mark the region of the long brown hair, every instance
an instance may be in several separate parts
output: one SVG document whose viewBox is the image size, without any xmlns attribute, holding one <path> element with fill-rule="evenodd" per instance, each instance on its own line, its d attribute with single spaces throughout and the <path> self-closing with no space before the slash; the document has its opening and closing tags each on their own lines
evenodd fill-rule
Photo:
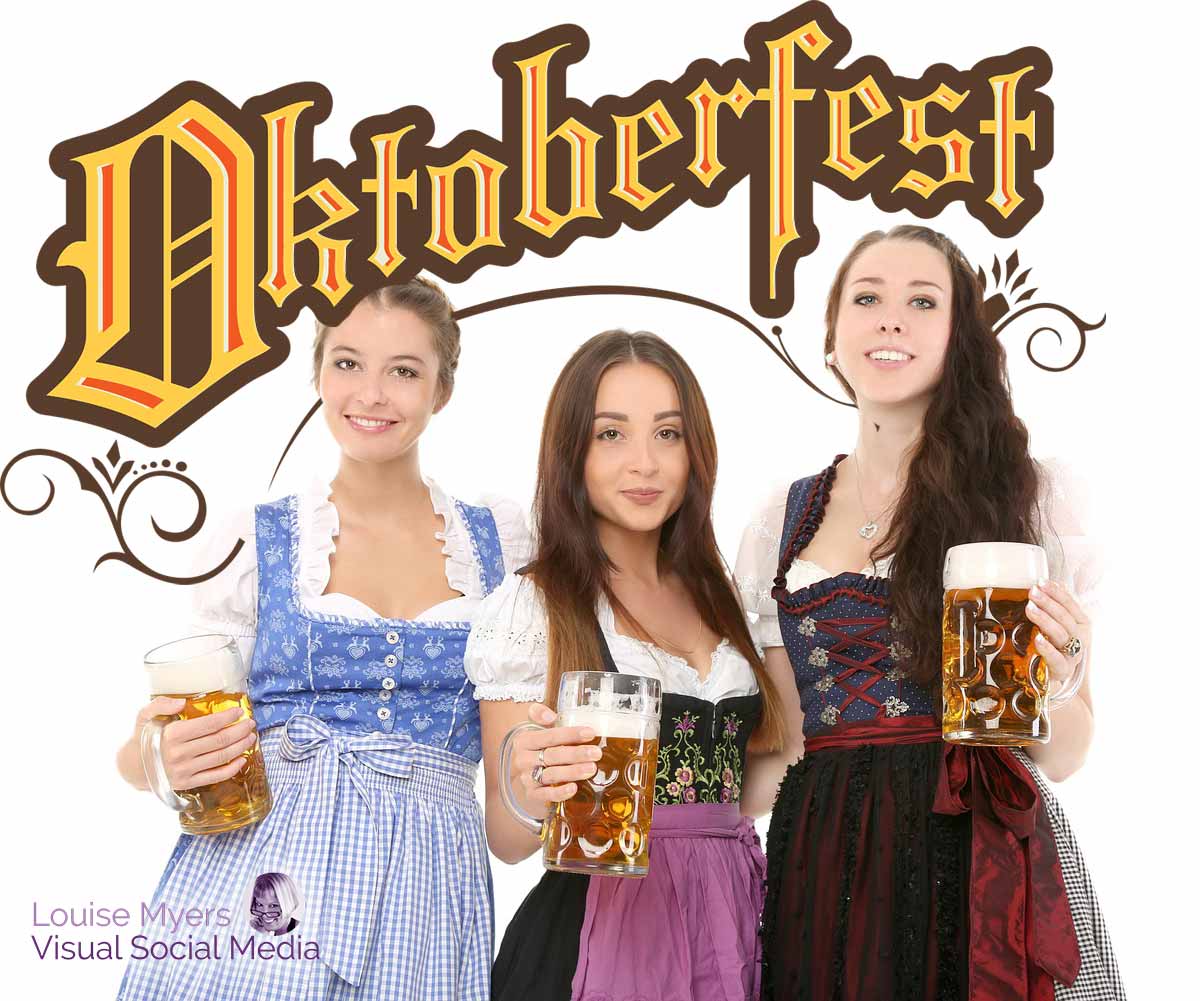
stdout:
<svg viewBox="0 0 1200 1001">
<path fill-rule="evenodd" d="M 650 333 L 615 330 L 593 336 L 576 351 L 557 378 L 547 405 L 540 446 L 534 507 L 537 547 L 527 573 L 539 589 L 547 609 L 549 662 L 546 690 L 548 702 L 555 697 L 563 671 L 597 669 L 601 659 L 594 611 L 601 595 L 639 632 L 645 632 L 612 591 L 610 577 L 614 567 L 601 545 L 585 484 L 584 467 L 591 442 L 597 389 L 602 376 L 612 365 L 639 362 L 656 365 L 673 380 L 680 402 L 684 439 L 690 466 L 683 504 L 662 526 L 658 558 L 660 572 L 674 571 L 683 582 L 706 626 L 728 641 L 749 661 L 764 699 L 764 712 L 756 734 L 756 744 L 768 748 L 781 747 L 783 727 L 779 698 L 755 649 L 738 599 L 717 545 L 710 515 L 717 468 L 716 440 L 706 402 L 694 374 L 680 355 L 662 339 Z"/>
<path fill-rule="evenodd" d="M 852 264 L 869 247 L 885 239 L 919 242 L 938 250 L 946 259 L 952 278 L 951 331 L 942 374 L 924 418 L 921 434 L 912 451 L 907 478 L 888 533 L 872 548 L 872 560 L 891 555 L 891 599 L 898 641 L 909 650 L 902 660 L 907 674 L 924 685 L 941 675 L 942 566 L 946 550 L 956 544 L 982 541 L 1038 543 L 1038 472 L 1028 449 L 1028 430 L 1013 410 L 1004 349 L 984 318 L 981 287 L 976 273 L 958 247 L 944 235 L 924 226 L 903 225 L 866 234 L 855 244 L 835 276 L 827 302 L 825 352 L 833 351 L 835 329 L 845 281 Z M 834 373 L 853 400 L 854 391 L 835 368 Z"/>
</svg>

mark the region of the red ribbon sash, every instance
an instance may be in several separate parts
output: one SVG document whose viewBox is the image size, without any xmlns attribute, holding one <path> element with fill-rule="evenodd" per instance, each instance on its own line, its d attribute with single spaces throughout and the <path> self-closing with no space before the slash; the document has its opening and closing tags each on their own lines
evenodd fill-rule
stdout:
<svg viewBox="0 0 1200 1001">
<path fill-rule="evenodd" d="M 853 748 L 867 744 L 884 745 L 926 743 L 941 739 L 941 726 L 932 716 L 898 716 L 841 725 L 828 732 L 804 738 L 804 753 L 808 754 L 820 750 Z"/>
<path fill-rule="evenodd" d="M 933 811 L 951 815 L 972 811 L 972 831 L 969 966 L 969 998 L 973 1001 L 1053 1001 L 1055 980 L 1070 986 L 1080 970 L 1080 954 L 1050 821 L 1032 776 L 1007 748 L 945 745 Z"/>
</svg>

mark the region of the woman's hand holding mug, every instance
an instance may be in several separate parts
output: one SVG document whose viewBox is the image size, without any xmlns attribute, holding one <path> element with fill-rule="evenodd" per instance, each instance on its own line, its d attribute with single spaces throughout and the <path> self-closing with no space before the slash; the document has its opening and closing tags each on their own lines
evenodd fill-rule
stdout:
<svg viewBox="0 0 1200 1001">
<path fill-rule="evenodd" d="M 544 704 L 531 705 L 529 712 L 530 721 L 543 729 L 524 728 L 512 738 L 511 775 L 513 781 L 520 783 L 523 798 L 530 807 L 538 807 L 543 815 L 552 804 L 570 799 L 577 790 L 577 782 L 591 777 L 596 771 L 596 763 L 601 757 L 601 748 L 589 742 L 596 738 L 591 727 L 555 727 L 556 714 Z"/>
<path fill-rule="evenodd" d="M 235 706 L 221 712 L 191 719 L 170 721 L 163 728 L 161 746 L 162 760 L 171 788 L 177 790 L 189 790 L 225 781 L 239 772 L 246 764 L 244 753 L 254 746 L 257 736 L 254 719 L 244 717 L 242 707 Z M 160 696 L 153 699 L 138 712 L 131 743 L 138 745 L 142 728 L 156 717 L 174 716 L 184 708 L 185 699 Z"/>
</svg>

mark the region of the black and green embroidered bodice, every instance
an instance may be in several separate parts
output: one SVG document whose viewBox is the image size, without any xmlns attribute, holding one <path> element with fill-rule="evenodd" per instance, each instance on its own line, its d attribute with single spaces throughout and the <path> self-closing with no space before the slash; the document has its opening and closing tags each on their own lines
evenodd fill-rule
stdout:
<svg viewBox="0 0 1200 1001">
<path fill-rule="evenodd" d="M 739 801 L 749 739 L 761 716 L 762 700 L 759 694 L 726 698 L 715 704 L 696 697 L 668 693 L 663 696 L 654 802 L 660 805 L 691 803 L 722 803 Z"/>
<path fill-rule="evenodd" d="M 729 697 L 713 703 L 698 697 L 664 692 L 661 704 L 658 757 L 654 799 L 656 805 L 739 802 L 749 740 L 762 715 L 762 694 Z M 596 630 L 605 671 L 617 671 L 606 637 L 597 621 Z"/>
</svg>

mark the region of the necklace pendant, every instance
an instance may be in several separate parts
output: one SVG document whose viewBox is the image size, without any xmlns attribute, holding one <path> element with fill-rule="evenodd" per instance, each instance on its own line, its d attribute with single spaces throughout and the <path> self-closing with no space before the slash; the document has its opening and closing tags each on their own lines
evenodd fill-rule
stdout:
<svg viewBox="0 0 1200 1001">
<path fill-rule="evenodd" d="M 874 521 L 870 521 L 858 529 L 858 533 L 863 539 L 868 540 L 872 539 L 877 534 L 878 526 Z"/>
</svg>

